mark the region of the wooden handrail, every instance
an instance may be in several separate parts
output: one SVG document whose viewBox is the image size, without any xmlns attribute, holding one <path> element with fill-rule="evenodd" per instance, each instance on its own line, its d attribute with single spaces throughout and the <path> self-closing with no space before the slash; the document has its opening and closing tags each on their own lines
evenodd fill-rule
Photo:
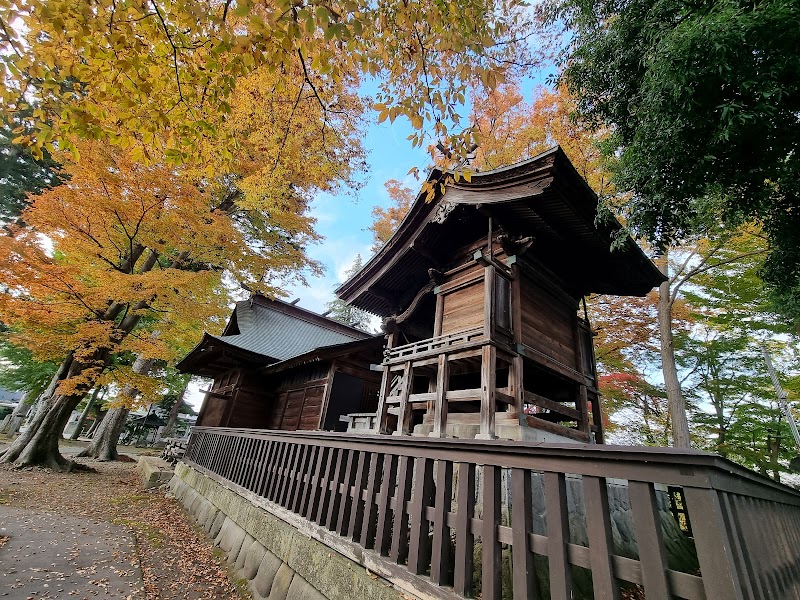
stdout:
<svg viewBox="0 0 800 600">
<path fill-rule="evenodd" d="M 434 337 L 385 350 L 385 364 L 390 364 L 395 362 L 433 353 L 444 349 L 449 350 L 455 347 L 472 342 L 483 339 L 484 329 L 481 327 L 458 332 Z"/>
<path fill-rule="evenodd" d="M 535 555 L 548 556 L 551 597 L 569 597 L 571 565 L 591 570 L 595 594 L 618 599 L 620 586 L 641 585 L 647 598 L 679 597 L 693 599 L 796 598 L 800 590 L 800 567 L 794 541 L 800 538 L 800 493 L 720 457 L 693 450 L 595 445 L 535 444 L 498 440 L 471 440 L 199 427 L 193 430 L 184 460 L 191 466 L 280 510 L 301 516 L 315 526 L 335 532 L 394 569 L 401 568 L 437 597 L 451 598 L 471 595 L 472 560 L 481 560 L 482 599 L 499 599 L 510 581 L 502 581 L 502 562 L 510 559 L 515 598 L 536 598 L 535 579 L 529 572 Z M 668 512 L 663 512 L 663 485 L 681 487 L 700 570 L 680 571 L 668 568 L 663 543 L 665 525 L 677 526 Z M 608 479 L 614 477 L 617 489 L 626 489 L 639 558 L 618 555 L 612 537 Z M 568 508 L 578 501 L 578 488 L 584 503 L 589 546 L 579 545 L 570 536 Z M 545 531 L 532 530 L 531 484 L 535 477 L 547 506 Z M 482 547 L 477 559 L 472 547 L 479 541 Z M 327 533 L 319 538 L 323 543 L 331 539 Z"/>
</svg>

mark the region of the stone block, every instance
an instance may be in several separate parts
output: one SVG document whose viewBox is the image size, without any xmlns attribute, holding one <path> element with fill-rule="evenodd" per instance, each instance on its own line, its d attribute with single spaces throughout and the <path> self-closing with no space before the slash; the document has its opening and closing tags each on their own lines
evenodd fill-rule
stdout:
<svg viewBox="0 0 800 600">
<path fill-rule="evenodd" d="M 291 568 L 283 562 L 275 575 L 268 599 L 271 600 L 287 600 L 287 597 L 291 583 L 295 576 L 295 571 L 291 569 Z"/>
<path fill-rule="evenodd" d="M 260 566 L 266 553 L 266 549 L 261 543 L 256 540 L 255 539 L 246 552 L 243 565 L 240 571 L 242 577 L 248 580 L 253 580 L 256 576 Z"/>
<path fill-rule="evenodd" d="M 290 584 L 287 595 L 287 600 L 326 600 L 325 596 L 322 594 L 305 580 L 297 575 L 295 575 Z"/>
<path fill-rule="evenodd" d="M 252 582 L 251 587 L 254 593 L 257 598 L 267 598 L 270 594 L 275 576 L 282 563 L 279 558 L 270 551 L 266 551 L 257 571 L 256 575 Z"/>
<path fill-rule="evenodd" d="M 234 560 L 238 553 L 245 538 L 246 534 L 242 528 L 232 520 L 226 517 L 225 521 L 215 541 L 220 548 L 228 554 L 229 559 Z"/>
<path fill-rule="evenodd" d="M 208 530 L 209 537 L 216 542 L 216 540 L 227 517 L 223 511 L 219 510 L 218 511 L 214 519 L 214 520 Z"/>
<path fill-rule="evenodd" d="M 242 542 L 239 550 L 236 556 L 232 557 L 232 561 L 236 570 L 240 570 L 243 568 L 246 555 L 249 548 L 255 540 L 250 534 L 245 532 L 245 536 Z"/>
<path fill-rule="evenodd" d="M 139 474 L 143 487 L 148 488 L 157 487 L 167 483 L 172 479 L 174 472 L 172 467 L 167 462 L 160 458 L 148 456 L 141 456 L 138 461 L 136 469 Z"/>
</svg>

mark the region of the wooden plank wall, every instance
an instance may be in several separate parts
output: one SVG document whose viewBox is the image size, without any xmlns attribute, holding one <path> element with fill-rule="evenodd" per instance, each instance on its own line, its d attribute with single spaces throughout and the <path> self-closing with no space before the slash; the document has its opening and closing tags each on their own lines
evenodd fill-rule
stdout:
<svg viewBox="0 0 800 600">
<path fill-rule="evenodd" d="M 564 300 L 560 299 L 532 279 L 522 274 L 520 282 L 521 288 L 521 339 L 522 343 L 549 356 L 555 360 L 573 368 L 578 368 L 578 359 L 575 320 L 576 304 L 571 305 Z"/>
<path fill-rule="evenodd" d="M 267 424 L 268 412 L 272 398 L 266 391 L 264 377 L 256 371 L 244 370 L 241 377 L 239 387 L 231 401 L 231 406 L 228 419 L 228 427 L 264 428 Z"/>
<path fill-rule="evenodd" d="M 297 387 L 275 391 L 275 403 L 270 409 L 266 427 L 270 429 L 287 430 L 314 430 L 318 428 L 323 406 L 323 401 L 325 394 L 325 387 L 329 379 L 325 378 L 308 382 Z"/>
<path fill-rule="evenodd" d="M 227 410 L 232 398 L 232 393 L 227 397 L 214 396 L 209 394 L 205 398 L 198 417 L 197 426 L 205 426 L 218 427 L 227 426 Z M 232 369 L 227 371 L 214 380 L 210 390 L 215 391 L 236 383 L 238 376 L 238 370 Z"/>
<path fill-rule="evenodd" d="M 484 318 L 484 294 L 483 267 L 477 264 L 468 271 L 460 273 L 451 280 L 442 285 L 443 302 L 441 336 L 483 326 Z M 462 282 L 470 282 L 463 287 L 459 287 Z M 449 290 L 452 285 L 458 289 Z"/>
</svg>

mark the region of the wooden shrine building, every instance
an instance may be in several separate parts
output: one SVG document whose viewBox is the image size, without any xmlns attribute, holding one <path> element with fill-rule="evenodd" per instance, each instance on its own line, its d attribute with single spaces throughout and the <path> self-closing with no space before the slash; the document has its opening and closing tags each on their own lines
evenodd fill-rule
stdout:
<svg viewBox="0 0 800 600">
<path fill-rule="evenodd" d="M 436 183 L 437 194 L 431 202 L 421 194 L 400 226 L 383 248 L 356 274 L 336 291 L 340 298 L 354 306 L 384 317 L 387 336 L 376 428 L 385 433 L 549 441 L 603 442 L 603 428 L 590 326 L 579 311 L 581 298 L 592 293 L 645 296 L 664 277 L 630 237 L 624 239 L 620 249 L 611 252 L 612 236 L 622 228 L 614 218 L 597 225 L 597 198 L 558 146 L 530 160 L 504 168 L 472 174 L 470 180 L 449 181 L 443 195 L 438 189 L 446 174 L 433 170 L 429 179 Z"/>
<path fill-rule="evenodd" d="M 370 364 L 380 363 L 383 338 L 377 337 L 291 304 L 256 295 L 248 300 L 238 302 L 223 333 L 219 337 L 205 333 L 202 340 L 176 367 L 181 371 L 213 379 L 213 386 L 208 390 L 197 421 L 197 426 L 242 427 L 290 430 L 316 430 L 345 431 L 347 414 L 376 412 L 381 373 L 370 369 Z"/>
<path fill-rule="evenodd" d="M 364 267 L 336 291 L 349 304 L 384 318 L 385 337 L 370 335 L 291 304 L 258 296 L 238 304 L 222 336 L 207 335 L 178 366 L 180 370 L 215 379 L 198 418 L 198 425 L 279 429 L 369 430 L 387 433 L 487 439 L 495 438 L 603 443 L 603 425 L 590 327 L 580 302 L 587 294 L 646 295 L 664 276 L 628 236 L 612 252 L 611 239 L 622 230 L 616 219 L 597 224 L 597 198 L 558 147 L 531 159 L 505 168 L 472 174 L 469 181 L 434 170 L 429 177 L 438 191 L 431 201 L 421 193 L 394 235 Z"/>
</svg>

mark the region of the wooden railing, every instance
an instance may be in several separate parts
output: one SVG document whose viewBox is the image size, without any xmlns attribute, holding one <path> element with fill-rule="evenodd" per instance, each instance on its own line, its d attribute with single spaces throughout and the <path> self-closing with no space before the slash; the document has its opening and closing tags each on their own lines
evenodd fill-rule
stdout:
<svg viewBox="0 0 800 600">
<path fill-rule="evenodd" d="M 480 327 L 460 332 L 431 338 L 385 350 L 385 359 L 384 364 L 393 364 L 440 353 L 444 351 L 453 351 L 481 344 L 484 339 L 484 327 Z"/>
<path fill-rule="evenodd" d="M 779 599 L 800 597 L 800 493 L 718 457 L 703 452 L 609 446 L 536 445 L 511 442 L 213 428 L 195 428 L 184 460 L 192 467 L 303 522 L 328 532 L 318 538 L 359 547 L 353 556 L 373 555 L 376 562 L 404 572 L 424 594 L 442 598 L 475 597 L 491 600 L 510 595 L 514 598 L 586 598 Z M 692 524 L 683 534 L 664 500 L 676 487 L 681 496 L 679 510 Z M 635 552 L 620 550 L 619 514 L 628 514 Z M 685 555 L 675 557 L 674 535 L 677 530 Z"/>
</svg>

